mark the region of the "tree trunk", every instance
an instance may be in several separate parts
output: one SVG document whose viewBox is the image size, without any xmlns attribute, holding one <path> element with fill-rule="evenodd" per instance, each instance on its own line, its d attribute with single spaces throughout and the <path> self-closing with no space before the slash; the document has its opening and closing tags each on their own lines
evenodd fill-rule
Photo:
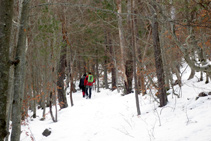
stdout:
<svg viewBox="0 0 211 141">
<path fill-rule="evenodd" d="M 105 58 L 104 65 L 104 83 L 105 89 L 109 89 L 108 82 L 108 77 L 107 70 L 108 72 L 107 65 L 107 60 Z"/>
<path fill-rule="evenodd" d="M 73 76 L 73 66 L 74 60 L 72 60 L 71 62 L 71 66 L 70 70 L 71 68 L 70 75 L 70 82 L 71 84 L 70 89 L 70 100 L 71 106 L 74 106 L 72 94 L 74 89 Z"/>
<path fill-rule="evenodd" d="M 96 73 L 97 87 L 97 93 L 101 92 L 100 91 L 99 86 L 100 88 L 100 84 L 99 81 L 100 83 L 99 78 L 99 68 L 98 70 L 99 66 L 99 53 L 97 48 L 96 53 L 96 57 L 97 55 L 96 62 Z"/>
<path fill-rule="evenodd" d="M 171 66 L 173 72 L 175 73 L 178 81 L 178 84 L 181 88 L 182 84 L 181 81 L 182 83 L 181 78 L 181 77 L 179 72 L 177 68 L 176 68 L 174 64 Z"/>
<path fill-rule="evenodd" d="M 59 64 L 58 75 L 57 88 L 58 92 L 58 96 L 59 104 L 61 109 L 64 108 L 65 108 L 69 105 L 67 103 L 66 96 L 64 88 L 65 71 L 65 67 L 66 53 L 66 47 L 68 46 L 64 45 L 61 48 L 60 59 Z"/>
<path fill-rule="evenodd" d="M 154 53 L 156 69 L 156 72 L 158 80 L 158 89 L 160 101 L 160 107 L 162 107 L 166 105 L 167 103 L 167 97 L 166 93 L 165 84 L 164 72 L 163 68 L 162 57 L 160 45 L 159 36 L 158 28 L 157 13 L 157 8 L 155 4 L 155 2 L 157 1 L 153 0 L 152 5 L 153 9 L 152 10 L 153 19 L 152 20 L 152 31 L 153 41 Z"/>
<path fill-rule="evenodd" d="M 136 34 L 135 33 L 136 30 L 135 25 L 134 17 L 135 16 L 131 15 L 132 22 L 131 24 L 132 34 L 132 38 L 133 54 L 133 72 L 134 76 L 135 88 L 135 95 L 136 105 L 137 111 L 137 115 L 140 115 L 141 114 L 140 109 L 138 95 L 138 86 L 137 79 L 136 66 L 137 68 L 136 63 L 136 49 L 137 45 L 135 37 Z M 135 0 L 131 0 L 131 11 L 133 11 L 134 13 Z"/>
<path fill-rule="evenodd" d="M 54 35 L 53 41 L 54 39 L 51 51 L 51 60 L 52 62 L 51 67 L 52 67 L 50 80 L 49 80 L 52 86 L 50 90 L 50 101 L 49 105 L 50 109 L 50 112 L 53 122 L 57 122 L 57 101 L 56 103 L 57 99 L 57 98 L 55 90 L 56 86 L 54 82 L 54 77 L 52 76 L 56 76 L 54 69 L 55 65 L 54 66 L 55 62 L 53 61 L 54 59 L 53 60 L 54 54 L 54 48 L 53 48 L 55 44 L 55 37 Z M 52 106 L 54 105 L 55 107 L 55 118 L 52 111 Z M 53 34 L 55 35 L 55 33 Z"/>
<path fill-rule="evenodd" d="M 68 107 L 66 96 L 64 88 L 65 71 L 66 63 L 66 58 L 67 44 L 68 40 L 67 42 L 67 32 L 64 26 L 65 26 L 64 19 L 63 21 L 62 26 L 63 42 L 64 43 L 61 47 L 60 55 L 60 59 L 58 67 L 59 67 L 58 72 L 58 77 L 57 86 L 58 96 L 59 104 L 61 109 Z"/>
<path fill-rule="evenodd" d="M 188 78 L 188 80 L 192 79 L 195 75 L 195 71 L 192 67 L 191 69 L 191 72 Z"/>
<path fill-rule="evenodd" d="M 12 126 L 11 141 L 18 141 L 20 140 L 21 128 L 21 110 L 23 95 L 24 91 L 25 79 L 25 68 L 26 64 L 25 60 L 26 54 L 26 35 L 28 16 L 28 9 L 30 1 L 31 0 L 23 0 L 23 5 L 21 13 L 20 24 L 21 25 L 19 31 L 17 48 L 16 53 L 16 58 L 20 63 L 16 64 L 14 70 L 14 95 L 12 107 L 13 107 L 12 116 Z"/>
<path fill-rule="evenodd" d="M 111 59 L 111 66 L 112 80 L 112 88 L 111 89 L 112 91 L 116 89 L 117 87 L 117 83 L 116 79 L 117 79 L 116 73 L 116 69 L 117 69 L 115 66 L 115 57 L 114 48 L 112 44 L 112 41 L 110 37 L 110 33 L 108 33 L 108 36 L 109 40 L 108 38 L 109 48 Z"/>
<path fill-rule="evenodd" d="M 126 67 L 127 84 L 125 81 L 125 91 L 126 89 L 125 94 L 128 94 L 132 92 L 132 87 L 133 73 L 133 60 L 127 60 L 126 63 L 125 67 L 126 65 L 125 69 Z"/>
<path fill-rule="evenodd" d="M 206 74 L 206 79 L 205 84 L 209 83 L 209 76 L 207 72 Z"/>
<path fill-rule="evenodd" d="M 122 13 L 122 0 L 117 0 L 117 9 L 118 15 L 117 13 L 118 19 L 118 26 L 119 32 L 120 48 L 120 62 L 121 70 L 124 82 L 124 86 L 126 83 L 126 86 L 128 82 L 126 73 L 125 62 L 125 39 L 123 33 L 122 17 L 121 15 Z M 124 94 L 126 93 L 125 91 Z"/>
<path fill-rule="evenodd" d="M 170 76 L 171 78 L 170 73 L 170 68 L 169 70 L 170 66 L 167 59 L 168 57 L 168 53 L 166 53 L 166 49 L 165 44 L 166 44 L 165 39 L 165 37 L 161 37 L 161 48 L 162 56 L 163 64 L 165 75 L 165 80 L 166 88 L 169 89 L 170 89 Z M 162 36 L 165 31 L 164 28 L 165 25 L 166 27 L 166 24 L 163 24 L 161 28 L 161 32 Z"/>
<path fill-rule="evenodd" d="M 145 95 L 147 91 L 146 92 L 145 78 L 144 69 L 144 65 L 145 61 L 144 63 L 145 56 L 147 49 L 148 47 L 149 49 L 149 45 L 147 44 L 143 47 L 139 47 L 138 50 L 138 61 L 139 59 L 138 66 L 139 70 L 138 71 L 139 73 L 138 74 L 139 78 L 138 81 L 139 79 L 138 83 L 141 88 L 142 95 Z M 151 33 L 151 27 L 148 32 L 149 32 L 148 35 L 147 39 L 148 43 L 150 41 Z M 138 34 L 140 33 L 137 33 L 137 36 L 142 36 Z M 135 22 L 136 23 L 137 23 L 136 19 Z M 145 30 L 143 29 L 141 28 L 141 30 Z M 143 23 L 143 21 L 140 22 Z"/>
<path fill-rule="evenodd" d="M 44 70 L 43 83 L 44 83 L 42 95 L 42 100 L 41 98 L 43 111 L 42 117 L 43 121 L 45 119 L 46 111 L 46 97 L 48 97 L 48 89 L 47 91 L 48 87 L 47 89 L 48 85 L 47 84 L 48 80 L 46 79 L 48 79 L 47 72 L 47 64 L 48 56 L 46 53 L 44 56 L 44 61 L 43 59 L 44 63 L 43 61 L 45 67 L 43 68 Z"/>
<path fill-rule="evenodd" d="M 33 77 L 31 78 L 36 79 L 33 81 L 33 88 L 32 92 L 33 90 L 33 95 L 32 96 L 34 99 L 32 103 L 32 106 L 33 116 L 31 117 L 36 118 L 36 114 L 37 116 L 36 111 L 36 98 L 37 94 L 36 87 L 36 80 L 37 80 L 34 76 L 34 78 Z"/>
<path fill-rule="evenodd" d="M 10 41 L 12 25 L 13 7 L 13 0 L 2 0 L 0 4 L 0 47 L 0 55 L 1 53 L 0 62 L 0 78 L 1 76 L 0 85 L 0 140 L 4 140 L 7 134 L 6 125 L 6 114 L 7 98 L 8 90 L 9 74 L 9 70 L 10 66 L 9 61 L 9 55 Z"/>
<path fill-rule="evenodd" d="M 126 71 L 127 83 L 125 83 L 125 94 L 128 94 L 132 92 L 132 88 L 133 72 L 133 62 L 132 47 L 132 41 L 133 43 L 131 35 L 132 31 L 131 25 L 132 21 L 131 16 L 131 3 L 132 2 L 128 1 L 127 6 L 127 10 L 128 12 L 127 17 L 127 21 L 128 33 L 129 33 L 127 37 L 128 41 L 127 39 L 127 47 L 124 49 L 126 49 L 125 54 L 126 54 L 125 58 L 126 56 L 126 61 L 125 65 Z"/>
<path fill-rule="evenodd" d="M 108 69 L 107 70 L 108 61 L 108 57 L 109 59 L 108 55 L 108 51 L 109 45 L 108 44 L 109 40 L 108 42 L 109 39 L 107 31 L 103 32 L 105 33 L 105 51 L 104 66 L 104 84 L 106 89 L 107 89 L 109 88 L 108 83 L 108 77 L 107 73 Z"/>
<path fill-rule="evenodd" d="M 52 117 L 53 122 L 57 122 L 57 119 L 53 116 L 52 107 L 53 103 L 52 105 L 53 101 L 53 96 L 51 95 L 53 95 L 51 91 L 50 94 L 50 106 L 49 104 L 51 119 Z M 56 106 L 56 105 L 55 104 L 55 106 Z"/>
</svg>

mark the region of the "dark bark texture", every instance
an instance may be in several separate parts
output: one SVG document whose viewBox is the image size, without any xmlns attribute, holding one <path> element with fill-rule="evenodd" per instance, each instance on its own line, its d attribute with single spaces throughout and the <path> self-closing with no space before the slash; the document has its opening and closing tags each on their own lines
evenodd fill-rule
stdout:
<svg viewBox="0 0 211 141">
<path fill-rule="evenodd" d="M 126 70 L 126 74 L 128 82 L 126 83 L 125 81 L 125 90 L 126 88 L 125 94 L 130 94 L 132 91 L 132 87 L 133 73 L 133 61 L 131 60 L 127 60 L 126 63 L 126 68 L 125 66 Z"/>
<path fill-rule="evenodd" d="M 66 63 L 66 59 L 67 45 L 68 41 L 67 43 L 67 34 L 66 30 L 64 26 L 65 26 L 65 23 L 62 23 L 62 29 L 63 39 L 64 45 L 61 46 L 60 58 L 58 72 L 58 77 L 57 86 L 58 96 L 59 104 L 61 109 L 64 108 L 68 107 L 66 96 L 64 88 L 65 71 Z"/>
<path fill-rule="evenodd" d="M 162 107 L 166 105 L 167 103 L 167 97 L 165 87 L 165 82 L 163 66 L 161 52 L 159 37 L 157 16 L 156 11 L 157 8 L 156 5 L 152 4 L 153 7 L 152 12 L 153 15 L 152 28 L 153 43 L 154 51 L 155 63 L 156 69 L 156 73 L 158 80 L 158 87 L 159 87 L 158 89 L 160 101 L 160 107 Z"/>
<path fill-rule="evenodd" d="M 110 62 L 111 62 L 111 66 L 112 80 L 112 88 L 110 89 L 115 90 L 117 88 L 116 81 L 116 69 L 114 64 L 115 62 L 114 63 L 115 59 L 116 58 L 112 58 L 115 57 L 114 48 L 112 44 L 112 41 L 110 37 L 110 32 L 108 35 L 109 40 L 108 38 L 108 40 L 110 55 L 112 56 Z"/>
<path fill-rule="evenodd" d="M 66 108 L 68 106 L 67 103 L 65 92 L 64 87 L 65 71 L 65 67 L 66 55 L 66 47 L 67 49 L 66 45 L 64 46 L 62 46 L 59 65 L 58 75 L 57 88 L 58 92 L 58 96 L 59 104 L 61 109 L 64 108 Z"/>
<path fill-rule="evenodd" d="M 0 60 L 0 141 L 5 139 L 3 138 L 5 138 L 7 134 L 6 127 L 6 113 L 7 95 L 8 91 L 9 73 L 9 66 L 10 68 L 9 59 L 9 49 L 10 37 L 12 25 L 13 6 L 13 0 L 1 0 L 0 3 L 0 57 L 1 55 Z"/>
</svg>

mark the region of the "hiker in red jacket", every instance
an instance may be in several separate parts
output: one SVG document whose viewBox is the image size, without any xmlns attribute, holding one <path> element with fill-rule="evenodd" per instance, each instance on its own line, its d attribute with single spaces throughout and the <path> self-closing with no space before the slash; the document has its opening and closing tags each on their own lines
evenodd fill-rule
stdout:
<svg viewBox="0 0 211 141">
<path fill-rule="evenodd" d="M 86 88 L 85 92 L 86 94 L 86 98 L 89 99 L 87 98 L 91 99 L 91 93 L 92 95 L 91 91 L 93 86 L 93 83 L 95 83 L 95 80 L 92 74 L 90 73 L 92 72 L 89 72 L 84 81 L 84 85 Z M 89 92 L 88 94 L 88 90 L 89 88 Z"/>
</svg>

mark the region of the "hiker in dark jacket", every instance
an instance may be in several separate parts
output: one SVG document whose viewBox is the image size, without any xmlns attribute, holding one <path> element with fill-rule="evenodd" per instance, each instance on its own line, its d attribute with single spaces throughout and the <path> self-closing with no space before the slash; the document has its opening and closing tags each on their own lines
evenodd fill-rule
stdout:
<svg viewBox="0 0 211 141">
<path fill-rule="evenodd" d="M 91 73 L 90 71 L 89 73 L 86 77 L 84 81 L 84 84 L 86 88 L 85 92 L 87 97 L 85 98 L 89 99 L 87 98 L 91 99 L 91 93 L 92 95 L 91 91 L 93 86 L 93 83 L 95 83 L 95 80 L 92 74 Z M 88 90 L 89 88 L 89 92 L 88 94 Z"/>
<path fill-rule="evenodd" d="M 85 96 L 85 88 L 86 90 L 84 83 L 85 77 L 86 79 L 86 74 L 84 74 L 80 80 L 79 87 L 79 88 L 83 90 L 82 91 L 83 99 Z"/>
</svg>

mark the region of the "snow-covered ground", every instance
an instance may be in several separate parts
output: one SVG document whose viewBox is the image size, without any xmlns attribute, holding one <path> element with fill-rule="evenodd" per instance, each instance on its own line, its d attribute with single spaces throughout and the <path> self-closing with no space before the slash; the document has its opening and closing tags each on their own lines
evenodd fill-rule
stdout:
<svg viewBox="0 0 211 141">
<path fill-rule="evenodd" d="M 134 94 L 130 94 L 122 97 L 117 91 L 112 91 L 104 89 L 100 89 L 101 93 L 97 93 L 94 89 L 93 92 L 92 99 L 84 99 L 80 90 L 73 94 L 74 106 L 63 109 L 58 112 L 58 122 L 54 123 L 51 118 L 49 112 L 47 112 L 46 119 L 45 121 L 39 121 L 42 116 L 42 110 L 38 111 L 38 117 L 35 119 L 29 118 L 26 125 L 22 125 L 21 141 L 28 141 L 32 140 L 39 141 L 211 141 L 211 95 L 205 97 L 201 97 L 197 100 L 195 100 L 197 96 L 200 92 L 211 92 L 211 83 L 207 84 L 203 82 L 199 82 L 197 77 L 191 80 L 187 80 L 190 71 L 185 70 L 188 72 L 183 72 L 183 85 L 181 89 L 176 85 L 176 92 L 182 96 L 181 98 L 177 98 L 171 94 L 168 97 L 169 103 L 164 107 L 160 108 L 158 103 L 155 102 L 148 92 L 148 94 L 144 96 L 139 95 L 141 115 L 137 117 L 137 113 Z M 43 136 L 42 133 L 46 128 L 51 130 L 51 134 L 47 137 Z M 69 96 L 67 96 L 68 103 L 70 101 Z"/>
</svg>

